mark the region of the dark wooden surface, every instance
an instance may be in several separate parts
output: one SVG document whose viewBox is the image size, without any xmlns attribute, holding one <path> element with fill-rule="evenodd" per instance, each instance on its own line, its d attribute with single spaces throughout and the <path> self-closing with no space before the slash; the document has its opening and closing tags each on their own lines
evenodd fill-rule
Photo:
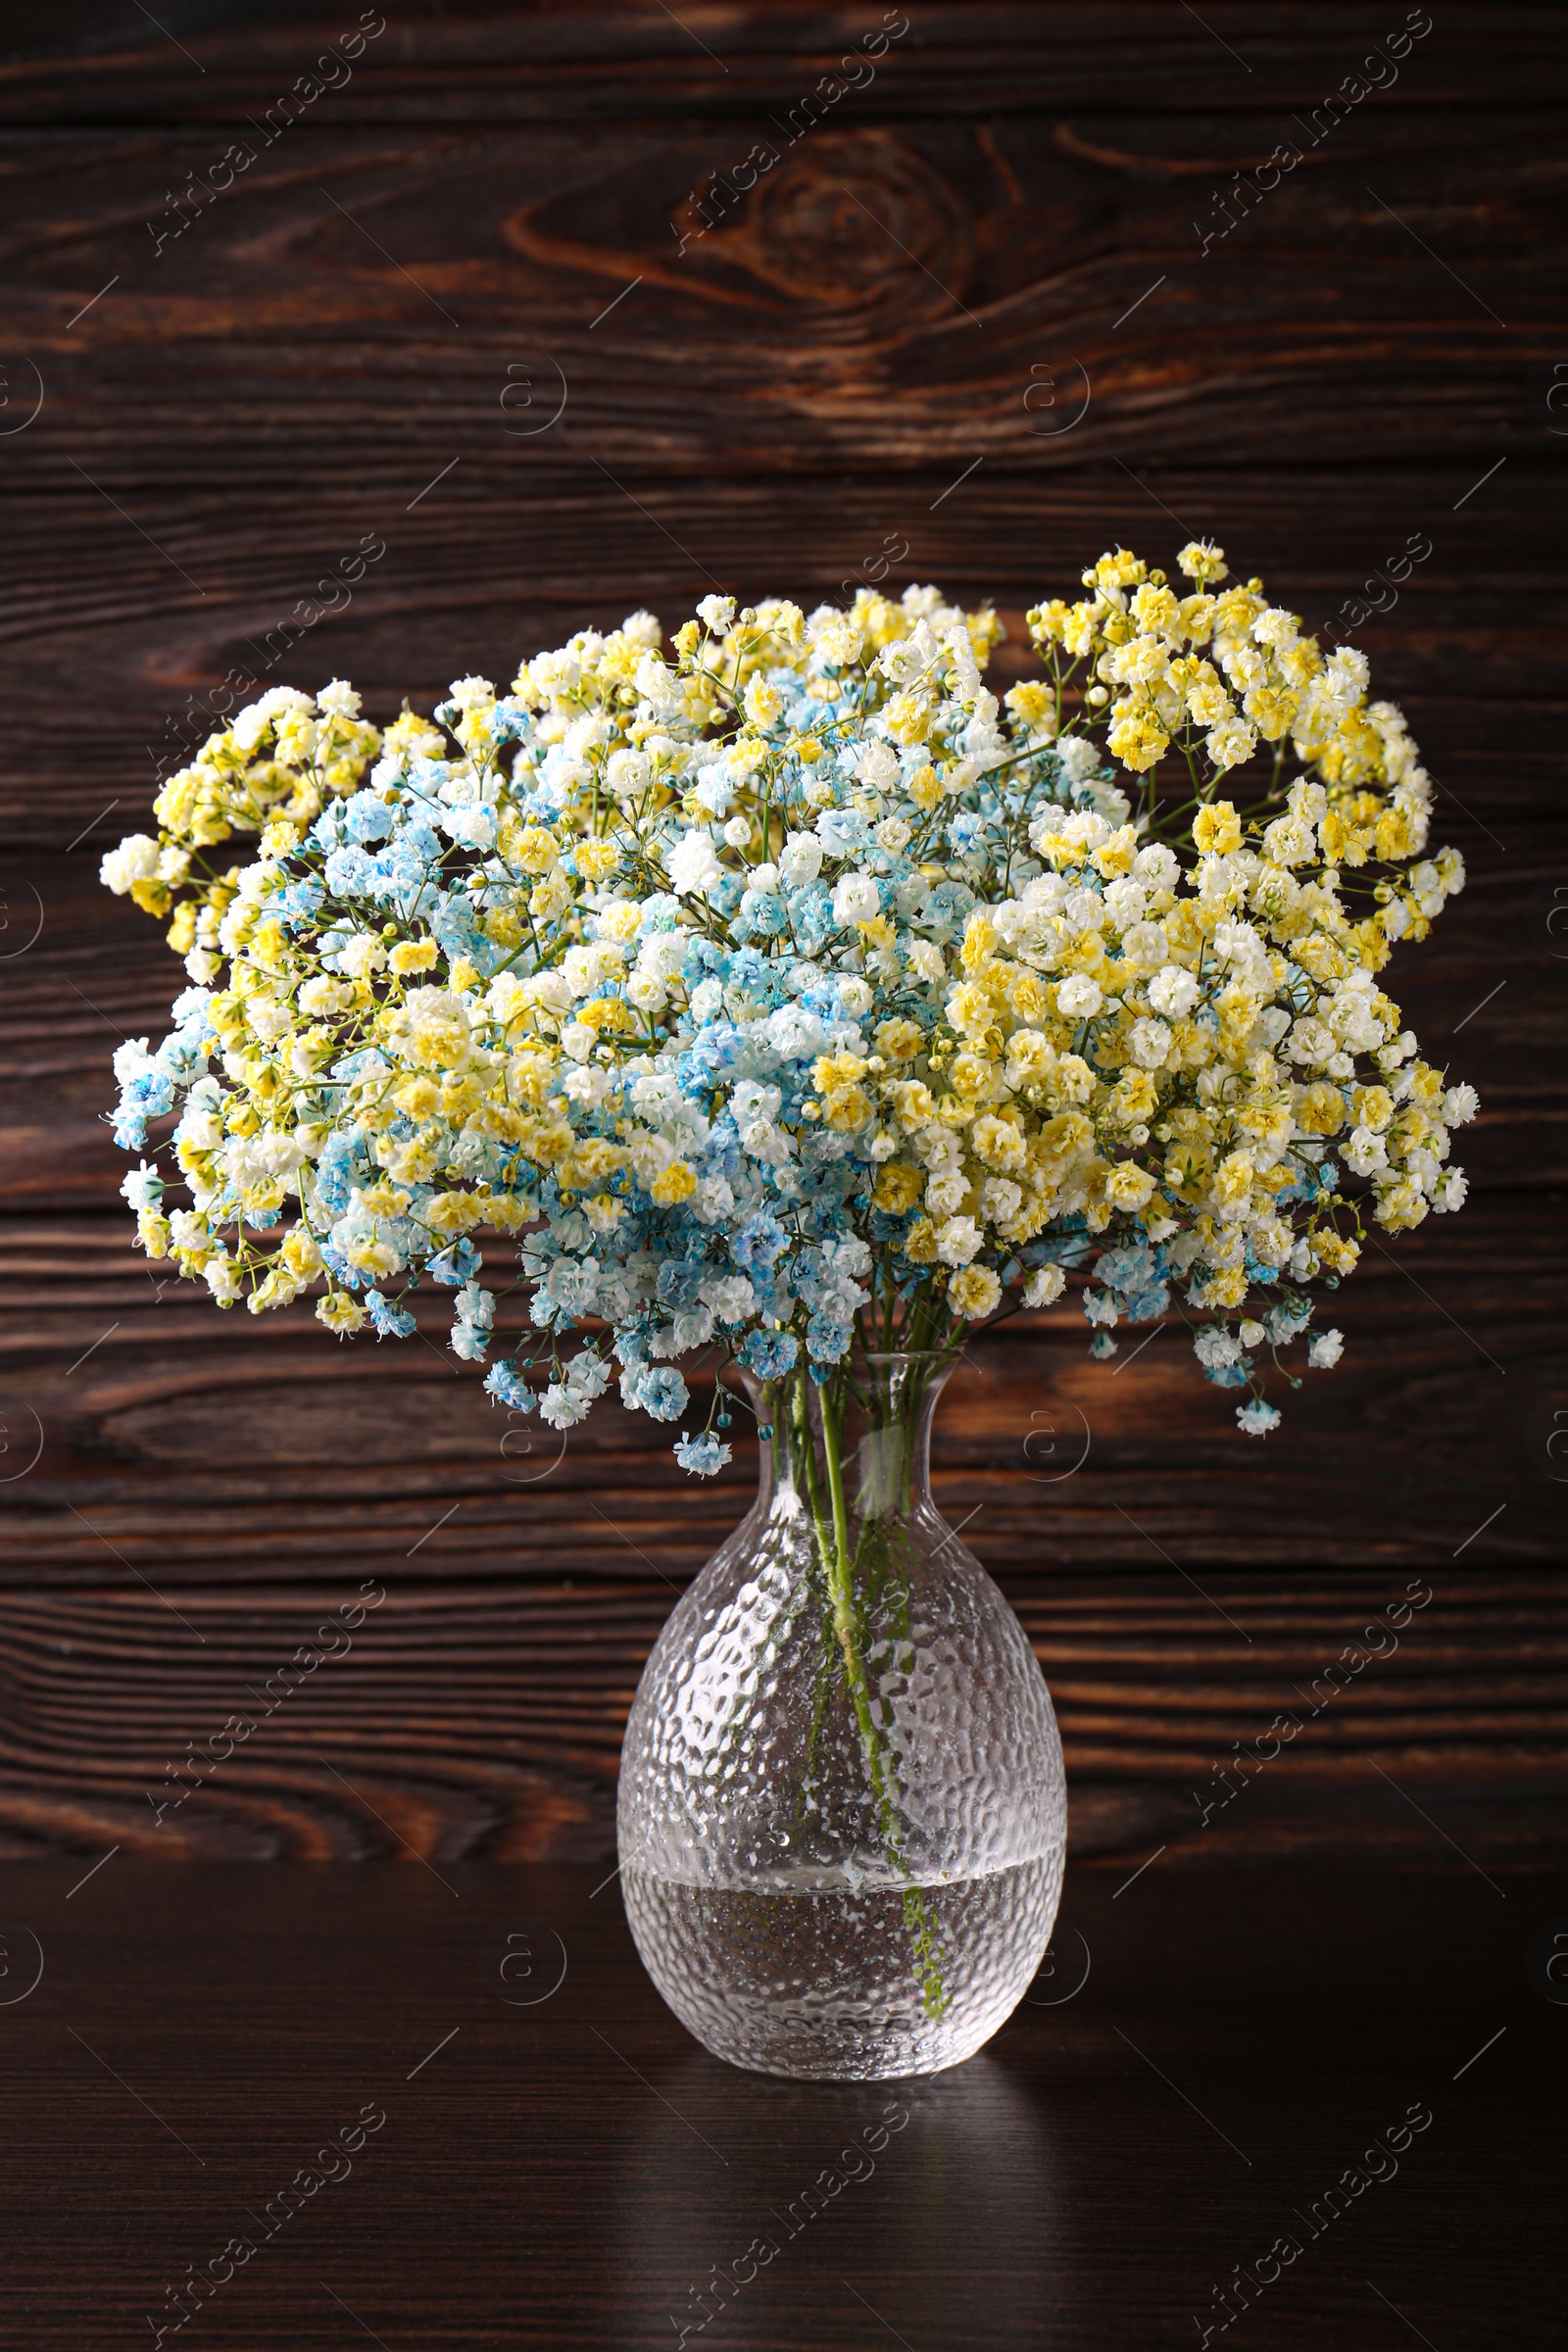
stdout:
<svg viewBox="0 0 1568 2352">
<path fill-rule="evenodd" d="M 876 2085 L 801 2085 L 740 2073 L 706 2055 L 665 2012 L 637 1963 L 613 1883 L 559 1868 L 163 1869 L 120 1856 L 85 1882 L 66 1863 L 13 1869 L 3 1882 L 7 2191 L 0 2299 L 9 2341 L 34 2352 L 114 2352 L 176 2316 L 166 2295 L 243 2234 L 257 2249 L 170 2343 L 242 2352 L 591 2347 L 597 2352 L 658 2352 L 715 2312 L 689 2343 L 764 2352 L 1151 2352 L 1199 2343 L 1216 2292 L 1289 2235 L 1301 2250 L 1219 2342 L 1261 2352 L 1392 2352 L 1418 2339 L 1439 2352 L 1513 2352 L 1564 2342 L 1561 2123 L 1568 2018 L 1526 1975 L 1542 1930 L 1568 1933 L 1568 1888 L 1561 1875 L 1256 1870 L 1071 1871 L 1048 1972 L 984 2053 L 943 2077 Z M 284 2225 L 268 2205 L 368 2104 L 386 2119 L 339 2177 Z M 725 2303 L 713 2284 L 760 2238 L 776 2249 Z M 1324 2193 L 1352 2168 L 1381 2174 L 1329 2222 Z M 1366 2152 L 1413 2110 L 1432 2119 L 1395 2159 Z M 500 1977 L 504 1950 L 531 1954 L 533 1977 Z"/>
<path fill-rule="evenodd" d="M 1168 1333 L 1115 1368 L 1093 1366 L 1067 1307 L 983 1343 L 944 1411 L 938 1487 L 1025 1617 L 1060 1708 L 1080 1852 L 1222 1860 L 1365 1849 L 1498 1861 L 1564 1857 L 1562 1507 L 1568 1449 L 1562 1299 L 1564 893 L 1561 481 L 1568 406 L 1558 111 L 1568 71 L 1554 10 L 1445 5 L 1398 70 L 1205 256 L 1195 225 L 1405 19 L 1399 6 L 913 6 L 875 73 L 728 210 L 713 191 L 882 13 L 808 7 L 410 7 L 223 196 L 155 252 L 175 193 L 254 128 L 356 12 L 168 0 L 156 16 L 107 4 L 0 13 L 6 599 L 0 617 L 0 995 L 4 1542 L 0 1597 L 0 1851 L 266 1856 L 595 1857 L 609 1852 L 618 1726 L 662 1614 L 742 1503 L 748 1471 L 694 1491 L 649 1424 L 606 1413 L 551 1459 L 524 1455 L 441 1345 L 339 1348 L 301 1310 L 255 1325 L 153 1280 L 133 1251 L 103 1114 L 116 1037 L 155 1032 L 179 973 L 152 926 L 95 883 L 102 847 L 147 818 L 156 766 L 228 669 L 254 669 L 285 616 L 369 533 L 387 552 L 264 682 L 355 678 L 376 715 L 646 603 L 672 623 L 711 585 L 818 600 L 903 541 L 890 575 L 996 597 L 1018 642 L 1022 609 L 1119 537 L 1159 558 L 1203 531 L 1318 627 L 1416 532 L 1434 548 L 1390 612 L 1354 633 L 1420 738 L 1471 887 L 1387 977 L 1431 1054 L 1482 1087 L 1468 1209 L 1372 1253 L 1334 1308 L 1348 1350 L 1257 1447 Z M 146 1794 L 368 1577 L 388 1591 L 355 1644 L 161 1829 Z M 1253 1790 L 1204 1832 L 1194 1794 L 1416 1576 L 1434 1592 L 1396 1658 L 1365 1670 Z"/>
</svg>

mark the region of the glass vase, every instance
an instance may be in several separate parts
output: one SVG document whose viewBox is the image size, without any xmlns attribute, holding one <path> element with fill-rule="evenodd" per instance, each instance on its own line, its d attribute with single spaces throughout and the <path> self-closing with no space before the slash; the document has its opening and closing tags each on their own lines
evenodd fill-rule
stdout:
<svg viewBox="0 0 1568 2352">
<path fill-rule="evenodd" d="M 705 2046 L 733 2064 L 772 2074 L 817 2080 L 874 2079 L 935 2072 L 967 2058 L 999 2029 L 1030 1984 L 1049 1940 L 1060 1891 L 1066 1796 L 1058 1733 L 1043 1674 L 1010 1605 L 935 1507 L 929 1489 L 930 1421 L 952 1358 L 892 1352 L 858 1357 L 819 1385 L 805 1375 L 751 1392 L 760 1436 L 759 1498 L 675 1607 L 649 1659 L 630 1713 L 619 1775 L 618 1827 L 622 1894 L 648 1973 L 676 2016 Z"/>
</svg>

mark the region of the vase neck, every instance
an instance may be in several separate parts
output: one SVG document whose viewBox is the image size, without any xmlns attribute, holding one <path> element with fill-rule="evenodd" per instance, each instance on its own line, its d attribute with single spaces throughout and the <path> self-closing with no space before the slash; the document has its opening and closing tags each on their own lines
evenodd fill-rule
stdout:
<svg viewBox="0 0 1568 2352">
<path fill-rule="evenodd" d="M 851 1522 L 906 1517 L 923 1502 L 929 1505 L 929 1442 L 936 1403 L 952 1368 L 952 1356 L 907 1352 L 857 1356 L 819 1384 L 807 1372 L 754 1393 L 760 1428 L 759 1507 L 768 1511 L 777 1505 Z"/>
</svg>

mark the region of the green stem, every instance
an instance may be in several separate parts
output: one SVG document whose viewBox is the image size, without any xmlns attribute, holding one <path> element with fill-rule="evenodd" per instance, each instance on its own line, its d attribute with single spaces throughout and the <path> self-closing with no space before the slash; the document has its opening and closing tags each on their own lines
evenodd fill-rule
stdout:
<svg viewBox="0 0 1568 2352">
<path fill-rule="evenodd" d="M 870 1527 L 869 1522 L 852 1558 L 843 1460 L 844 1383 L 832 1381 L 819 1392 L 823 1447 L 832 1516 L 832 1544 L 826 1544 L 818 1493 L 812 1503 L 820 1552 L 826 1572 L 833 1632 L 840 1647 L 888 1860 L 899 1877 L 912 1883 L 899 1816 L 896 1777 L 887 1732 L 875 1719 L 864 1657 L 865 1643 L 860 1618 L 858 1570 Z M 942 1955 L 920 1887 L 908 1882 L 904 1891 L 904 1912 L 927 2014 L 934 2018 L 944 2015 L 950 2001 L 941 1977 Z M 918 1408 L 918 1396 L 910 1402 L 901 1399 L 904 1415 Z M 903 1451 L 906 1460 L 914 1429 L 911 1421 Z"/>
</svg>

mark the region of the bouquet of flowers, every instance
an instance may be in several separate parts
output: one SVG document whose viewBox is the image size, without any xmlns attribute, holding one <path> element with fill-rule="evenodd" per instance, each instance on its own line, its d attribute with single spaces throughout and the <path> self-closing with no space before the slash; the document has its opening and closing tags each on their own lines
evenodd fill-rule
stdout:
<svg viewBox="0 0 1568 2352">
<path fill-rule="evenodd" d="M 1449 1132 L 1475 1115 L 1476 1094 L 1426 1062 L 1378 978 L 1397 939 L 1420 939 L 1465 876 L 1456 851 L 1427 855 L 1431 787 L 1397 708 L 1368 700 L 1365 657 L 1320 645 L 1253 580 L 1230 586 L 1221 549 L 1188 545 L 1177 583 L 1120 549 L 1082 573 L 1083 595 L 1028 613 L 1040 672 L 998 699 L 983 678 L 1002 624 L 923 587 L 816 610 L 709 596 L 668 644 L 646 612 L 524 662 L 506 693 L 463 677 L 428 720 L 409 710 L 378 731 L 348 685 L 267 691 L 158 793 L 159 836 L 132 835 L 103 860 L 104 882 L 162 918 L 189 975 L 165 1041 L 122 1048 L 117 1140 L 147 1158 L 124 1183 L 146 1250 L 259 1314 L 324 1283 L 314 1311 L 333 1333 L 412 1334 L 411 1292 L 426 1281 L 453 1293 L 452 1348 L 470 1361 L 497 1349 L 497 1298 L 526 1294 L 528 1343 L 489 1365 L 491 1396 L 569 1428 L 617 1376 L 622 1402 L 669 1424 L 696 1423 L 682 1362 L 739 1363 L 768 1392 L 831 1390 L 876 1349 L 953 1350 L 975 1322 L 1052 1303 L 1078 1278 L 1095 1355 L 1114 1355 L 1117 1326 L 1179 1313 L 1207 1379 L 1237 1391 L 1243 1431 L 1272 1430 L 1264 1368 L 1335 1364 L 1342 1335 L 1307 1336 L 1316 1297 L 1354 1267 L 1368 1215 L 1392 1234 L 1464 1201 Z M 684 1426 L 674 1451 L 692 1472 L 721 1467 L 731 1393 L 716 1379 L 706 1427 Z M 520 1272 L 497 1290 L 484 1258 L 496 1233 L 519 1238 Z"/>
</svg>

